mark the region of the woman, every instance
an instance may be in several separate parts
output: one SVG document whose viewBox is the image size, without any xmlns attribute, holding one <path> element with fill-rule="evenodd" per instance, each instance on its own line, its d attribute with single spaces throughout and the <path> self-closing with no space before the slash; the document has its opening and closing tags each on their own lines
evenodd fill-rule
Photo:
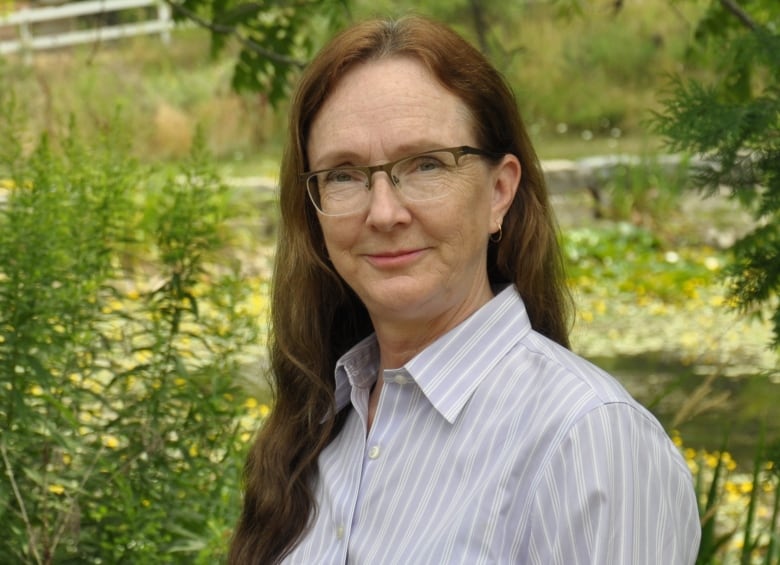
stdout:
<svg viewBox="0 0 780 565">
<path fill-rule="evenodd" d="M 509 88 L 482 55 L 449 29 L 426 19 L 408 18 L 397 21 L 369 21 L 349 28 L 324 48 L 305 71 L 292 103 L 288 144 L 281 171 L 281 223 L 273 288 L 271 361 L 275 394 L 274 410 L 260 433 L 247 462 L 245 505 L 231 547 L 231 563 L 369 564 L 490 563 L 694 563 L 699 534 L 697 509 L 687 468 L 659 424 L 609 376 L 568 351 L 567 295 L 552 215 L 540 169 Z"/>
</svg>

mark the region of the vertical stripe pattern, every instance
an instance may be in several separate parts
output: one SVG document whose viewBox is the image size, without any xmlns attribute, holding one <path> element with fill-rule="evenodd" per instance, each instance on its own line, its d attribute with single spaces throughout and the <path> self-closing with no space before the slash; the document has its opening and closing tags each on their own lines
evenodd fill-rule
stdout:
<svg viewBox="0 0 780 565">
<path fill-rule="evenodd" d="M 402 368 L 388 371 L 371 431 L 366 435 L 368 396 L 378 368 L 378 350 L 373 336 L 357 345 L 339 361 L 335 372 L 338 408 L 351 411 L 344 429 L 320 456 L 320 477 L 315 487 L 318 509 L 313 525 L 284 563 L 305 565 L 544 564 L 578 564 L 687 565 L 695 562 L 700 533 L 697 507 L 688 468 L 656 419 L 605 372 L 533 331 L 522 302 L 513 286 L 506 289 L 471 317 L 435 342 Z"/>
</svg>

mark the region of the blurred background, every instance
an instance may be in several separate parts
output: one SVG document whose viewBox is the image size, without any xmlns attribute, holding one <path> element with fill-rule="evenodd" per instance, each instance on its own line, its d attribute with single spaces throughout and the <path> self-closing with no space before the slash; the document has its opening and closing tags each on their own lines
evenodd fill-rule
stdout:
<svg viewBox="0 0 780 565">
<path fill-rule="evenodd" d="M 313 52 L 345 23 L 370 16 L 421 13 L 447 22 L 477 45 L 508 78 L 547 175 L 577 308 L 572 349 L 609 370 L 659 418 L 685 455 L 700 494 L 704 535 L 699 563 L 779 563 L 780 345 L 780 7 L 775 0 L 430 0 L 426 1 L 340 0 L 253 2 L 209 0 L 1 1 L 0 6 L 0 420 L 3 475 L 0 484 L 1 563 L 220 563 L 239 507 L 241 467 L 253 433 L 273 407 L 264 376 L 267 297 L 276 226 L 276 180 L 291 85 Z"/>
</svg>

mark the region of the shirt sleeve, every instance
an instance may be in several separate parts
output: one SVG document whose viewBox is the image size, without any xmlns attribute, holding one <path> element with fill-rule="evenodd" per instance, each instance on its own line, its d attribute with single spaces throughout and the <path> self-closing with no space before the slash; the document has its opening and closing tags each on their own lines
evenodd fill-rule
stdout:
<svg viewBox="0 0 780 565">
<path fill-rule="evenodd" d="M 531 564 L 577 564 L 688 565 L 695 563 L 701 532 L 698 511 L 691 475 L 680 453 L 657 422 L 651 416 L 628 404 L 614 403 L 601 406 L 589 412 L 574 424 L 555 451 L 541 475 L 535 494 L 529 545 Z"/>
</svg>

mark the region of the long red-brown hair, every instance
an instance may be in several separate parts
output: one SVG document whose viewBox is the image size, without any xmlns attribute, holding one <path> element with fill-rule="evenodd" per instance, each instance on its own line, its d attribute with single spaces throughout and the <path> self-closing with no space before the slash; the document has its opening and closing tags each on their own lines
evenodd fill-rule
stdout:
<svg viewBox="0 0 780 565">
<path fill-rule="evenodd" d="M 471 111 L 479 147 L 488 151 L 517 155 L 523 170 L 516 197 L 503 221 L 503 236 L 498 244 L 490 243 L 487 268 L 491 283 L 514 283 L 524 300 L 533 328 L 568 348 L 569 296 L 565 284 L 556 228 L 538 160 L 519 114 L 514 97 L 503 78 L 477 49 L 444 25 L 418 16 L 395 20 L 373 20 L 360 23 L 342 32 L 321 50 L 302 75 L 291 104 L 288 138 L 280 174 L 280 200 L 281 214 L 271 302 L 272 335 L 269 348 L 274 408 L 251 449 L 245 468 L 245 495 L 243 509 L 231 544 L 229 562 L 235 564 L 278 564 L 302 536 L 317 509 L 312 492 L 319 454 L 339 431 L 345 414 L 335 414 L 333 370 L 338 357 L 373 330 L 366 309 L 327 261 L 322 231 L 299 175 L 308 168 L 305 146 L 311 123 L 339 80 L 355 66 L 388 57 L 409 56 L 423 63 L 442 85 L 458 96 Z"/>
</svg>

